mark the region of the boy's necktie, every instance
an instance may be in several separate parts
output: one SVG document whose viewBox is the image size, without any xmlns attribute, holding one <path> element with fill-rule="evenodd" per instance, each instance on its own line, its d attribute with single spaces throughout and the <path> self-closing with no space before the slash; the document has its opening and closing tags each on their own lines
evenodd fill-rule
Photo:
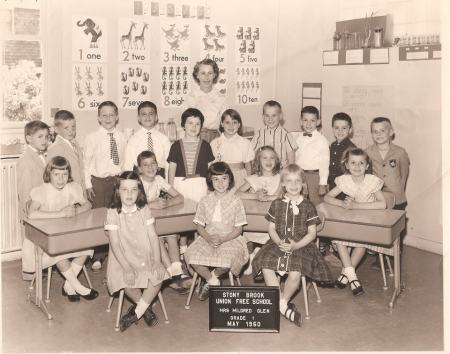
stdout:
<svg viewBox="0 0 450 354">
<path fill-rule="evenodd" d="M 304 136 L 312 137 L 312 133 L 308 133 L 304 132 L 303 135 Z"/>
<path fill-rule="evenodd" d="M 153 152 L 153 142 L 150 130 L 149 132 L 147 132 L 148 137 L 147 140 L 147 147 L 149 151 Z"/>
<path fill-rule="evenodd" d="M 108 133 L 108 134 L 110 137 L 110 157 L 115 165 L 118 165 L 119 163 L 119 159 L 117 145 L 116 141 L 113 135 L 113 133 Z"/>
</svg>

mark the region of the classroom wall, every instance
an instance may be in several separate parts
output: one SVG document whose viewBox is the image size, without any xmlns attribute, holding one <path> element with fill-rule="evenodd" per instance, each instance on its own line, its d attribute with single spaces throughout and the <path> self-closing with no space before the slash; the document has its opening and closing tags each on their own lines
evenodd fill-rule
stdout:
<svg viewBox="0 0 450 354">
<path fill-rule="evenodd" d="M 343 110 L 343 87 L 379 87 L 387 104 L 375 104 L 370 113 L 389 116 L 392 120 L 396 134 L 395 143 L 407 149 L 411 162 L 411 172 L 407 187 L 408 207 L 408 232 L 404 243 L 442 254 L 441 159 L 441 96 L 440 92 L 441 72 L 441 61 L 399 62 L 396 47 L 390 50 L 390 65 L 363 65 L 322 67 L 322 51 L 331 49 L 336 21 L 362 17 L 373 10 L 379 15 L 392 14 L 395 34 L 400 36 L 406 33 L 437 33 L 440 22 L 438 1 L 425 2 L 420 0 L 368 0 L 364 1 L 346 0 L 337 1 L 331 0 L 290 0 L 276 1 L 266 0 L 228 1 L 210 0 L 205 3 L 211 10 L 211 20 L 229 26 L 229 32 L 233 34 L 235 25 L 259 25 L 264 39 L 262 43 L 262 102 L 274 98 L 279 100 L 283 106 L 286 129 L 299 130 L 298 120 L 301 98 L 301 83 L 306 82 L 321 82 L 323 86 L 322 114 L 323 118 L 323 133 L 331 141 L 330 119 L 333 113 Z M 118 18 L 133 16 L 133 1 L 114 2 L 114 6 L 107 0 L 73 0 L 67 1 L 49 0 L 47 8 L 48 21 L 46 30 L 50 38 L 47 49 L 49 84 L 49 107 L 71 109 L 71 31 L 70 22 L 73 14 L 100 15 L 108 18 L 109 34 L 108 90 L 113 101 L 117 95 L 117 49 L 116 30 Z M 229 69 L 228 105 L 241 111 L 245 125 L 261 128 L 261 106 L 241 106 L 234 103 L 234 71 Z M 96 111 L 75 111 L 78 123 L 78 137 L 81 142 L 87 133 L 97 128 Z M 367 124 L 371 118 L 363 115 L 355 124 L 355 139 L 365 146 L 371 142 Z M 152 76 L 159 77 L 159 33 L 151 33 Z M 120 128 L 136 128 L 136 112 L 128 110 L 120 110 Z M 160 120 L 165 121 L 170 117 L 179 117 L 180 109 L 169 109 L 159 106 Z M 234 69 L 234 42 L 229 42 L 228 60 L 230 69 Z M 159 85 L 152 86 L 149 99 L 159 103 Z M 160 19 L 151 17 L 150 22 L 151 28 L 158 28 Z M 192 53 L 198 52 L 198 43 L 193 43 Z M 207 22 L 195 20 L 197 28 Z"/>
<path fill-rule="evenodd" d="M 391 118 L 396 134 L 394 142 L 407 150 L 411 161 L 410 174 L 407 186 L 408 210 L 408 230 L 404 243 L 423 249 L 442 254 L 442 216 L 441 123 L 441 61 L 399 62 L 396 48 L 390 48 L 390 64 L 383 65 L 322 66 L 322 51 L 332 49 L 332 38 L 335 28 L 335 22 L 355 18 L 361 18 L 373 10 L 379 11 L 376 15 L 393 14 L 394 33 L 400 36 L 404 33 L 439 33 L 439 1 L 426 2 L 410 1 L 370 1 L 358 2 L 347 0 L 343 1 L 284 1 L 280 7 L 275 96 L 280 97 L 287 119 L 286 126 L 290 131 L 299 129 L 298 119 L 300 110 L 302 82 L 321 82 L 323 86 L 322 117 L 324 135 L 332 142 L 331 118 L 334 113 L 350 108 L 355 110 L 349 114 L 356 116 L 360 113 L 356 105 L 366 103 L 364 114 L 355 121 L 355 140 L 364 148 L 371 142 L 369 124 L 370 120 L 377 115 Z M 343 87 L 357 87 L 369 89 L 377 87 L 384 96 L 381 104 L 375 100 L 354 102 L 352 107 L 345 106 Z M 293 39 L 292 33 L 304 34 Z M 298 14 L 305 14 L 299 22 Z"/>
<path fill-rule="evenodd" d="M 135 2 L 131 0 L 114 2 L 114 7 L 109 0 L 73 0 L 67 1 L 49 0 L 48 10 L 49 26 L 48 31 L 50 40 L 48 52 L 50 82 L 49 87 L 50 107 L 59 108 L 71 108 L 72 72 L 72 60 L 71 56 L 72 36 L 71 20 L 74 14 L 105 16 L 108 22 L 108 91 L 111 100 L 117 101 L 117 77 L 118 59 L 117 22 L 120 17 L 133 17 Z M 225 2 L 219 1 L 199 1 L 195 4 L 203 4 L 211 8 L 211 20 L 191 20 L 191 38 L 195 40 L 191 43 L 192 67 L 196 60 L 200 60 L 200 31 L 206 22 L 221 23 L 228 27 L 228 83 L 227 103 L 229 107 L 238 109 L 243 118 L 245 126 L 257 126 L 261 124 L 261 105 L 240 106 L 235 103 L 234 90 L 235 65 L 234 40 L 235 27 L 239 25 L 251 25 L 260 26 L 263 38 L 261 71 L 262 101 L 273 98 L 274 89 L 275 53 L 272 44 L 277 42 L 277 25 L 276 16 L 278 9 L 278 3 L 270 0 L 251 0 L 243 2 L 235 0 Z M 182 108 L 166 108 L 160 104 L 160 94 L 161 84 L 158 80 L 160 76 L 160 60 L 159 28 L 163 17 L 145 16 L 150 24 L 150 54 L 151 60 L 150 93 L 148 99 L 153 101 L 158 105 L 160 122 L 173 117 L 178 126 Z M 74 111 L 78 121 L 78 138 L 81 142 L 89 132 L 97 128 L 96 111 Z M 137 128 L 136 111 L 120 109 L 120 119 L 119 128 Z"/>
</svg>

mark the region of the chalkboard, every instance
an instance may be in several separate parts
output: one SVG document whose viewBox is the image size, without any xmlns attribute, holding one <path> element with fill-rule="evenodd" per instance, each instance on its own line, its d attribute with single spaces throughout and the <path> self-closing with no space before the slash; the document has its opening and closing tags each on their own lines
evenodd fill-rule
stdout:
<svg viewBox="0 0 450 354">
<path fill-rule="evenodd" d="M 210 286 L 209 307 L 209 331 L 216 331 L 247 332 L 279 332 L 280 315 L 279 310 L 279 287 L 253 286 L 240 287 L 222 286 Z"/>
</svg>

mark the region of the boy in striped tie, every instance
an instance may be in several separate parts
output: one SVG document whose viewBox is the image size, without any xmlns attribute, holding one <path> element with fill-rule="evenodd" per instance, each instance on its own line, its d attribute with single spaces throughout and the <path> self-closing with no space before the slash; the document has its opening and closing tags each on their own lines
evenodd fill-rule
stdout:
<svg viewBox="0 0 450 354">
<path fill-rule="evenodd" d="M 98 130 L 88 135 L 85 140 L 84 153 L 85 175 L 85 182 L 87 190 L 87 195 L 92 204 L 93 208 L 105 207 L 109 208 L 114 195 L 114 176 L 119 174 L 122 170 L 126 141 L 124 134 L 116 128 L 119 118 L 117 105 L 110 101 L 103 101 L 98 108 L 98 121 L 100 125 Z M 92 269 L 97 270 L 101 269 L 101 261 L 96 248 L 94 252 Z"/>
<path fill-rule="evenodd" d="M 138 122 L 142 127 L 132 135 L 128 141 L 125 153 L 125 159 L 123 167 L 124 170 L 131 170 L 135 167 L 138 155 L 143 151 L 149 150 L 155 154 L 159 169 L 157 174 L 165 178 L 165 172 L 167 163 L 167 159 L 170 149 L 171 144 L 167 136 L 159 131 L 157 127 L 158 121 L 157 107 L 153 102 L 147 101 L 143 101 L 138 107 L 137 111 L 138 115 Z"/>
</svg>

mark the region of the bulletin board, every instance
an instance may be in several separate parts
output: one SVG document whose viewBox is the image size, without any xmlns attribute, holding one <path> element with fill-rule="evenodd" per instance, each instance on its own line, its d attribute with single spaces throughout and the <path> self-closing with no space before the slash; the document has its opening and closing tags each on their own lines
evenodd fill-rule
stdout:
<svg viewBox="0 0 450 354">
<path fill-rule="evenodd" d="M 352 139 L 357 147 L 365 148 L 373 143 L 370 131 L 370 123 L 372 119 L 379 116 L 390 117 L 394 117 L 395 112 L 394 107 L 395 98 L 393 86 L 387 86 L 354 85 L 342 87 L 342 103 L 343 111 L 347 113 L 351 116 L 353 124 L 353 135 Z"/>
</svg>

